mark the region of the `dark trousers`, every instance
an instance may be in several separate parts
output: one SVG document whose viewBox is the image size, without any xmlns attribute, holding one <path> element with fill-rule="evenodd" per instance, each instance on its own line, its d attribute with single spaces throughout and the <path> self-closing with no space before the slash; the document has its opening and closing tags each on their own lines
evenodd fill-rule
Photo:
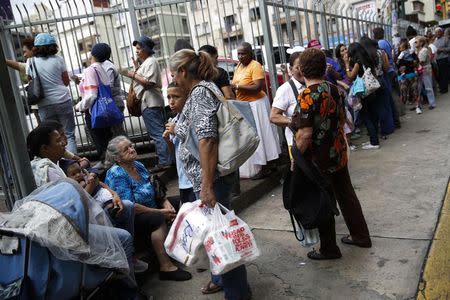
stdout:
<svg viewBox="0 0 450 300">
<path fill-rule="evenodd" d="M 445 59 L 441 59 L 437 60 L 437 62 L 439 70 L 439 78 L 438 82 L 439 86 L 440 93 L 444 93 L 448 92 L 448 84 L 449 82 L 448 73 L 450 70 L 448 58 L 443 58 Z"/>
<path fill-rule="evenodd" d="M 397 108 L 396 102 L 394 99 L 394 88 L 396 85 L 397 76 L 395 71 L 392 71 L 387 74 L 386 82 L 387 84 L 386 86 L 388 90 L 388 94 L 391 107 L 392 114 L 395 127 L 399 127 L 401 126 L 400 121 L 400 116 L 399 112 Z"/>
<path fill-rule="evenodd" d="M 362 103 L 363 107 L 360 113 L 363 119 L 370 137 L 370 143 L 373 145 L 379 145 L 378 131 L 379 117 L 379 110 L 378 106 L 382 104 L 377 97 L 377 93 L 374 93 L 364 98 Z"/>
<path fill-rule="evenodd" d="M 362 210 L 360 203 L 352 185 L 347 166 L 342 169 L 330 175 L 329 178 L 331 182 L 335 196 L 340 208 L 343 217 L 351 236 L 354 241 L 362 244 L 371 242 L 369 232 Z M 321 247 L 320 252 L 325 255 L 329 254 L 330 255 L 338 253 L 339 249 L 336 244 L 336 237 L 334 216 L 331 216 L 328 220 L 319 226 L 319 231 L 321 243 Z"/>
<path fill-rule="evenodd" d="M 90 133 L 92 138 L 100 160 L 104 160 L 105 156 L 105 154 L 109 141 L 112 139 L 113 135 L 112 131 L 110 127 L 106 128 L 92 128 L 91 123 L 91 116 L 90 114 L 87 110 L 85 113 L 85 119 L 86 125 Z"/>
</svg>

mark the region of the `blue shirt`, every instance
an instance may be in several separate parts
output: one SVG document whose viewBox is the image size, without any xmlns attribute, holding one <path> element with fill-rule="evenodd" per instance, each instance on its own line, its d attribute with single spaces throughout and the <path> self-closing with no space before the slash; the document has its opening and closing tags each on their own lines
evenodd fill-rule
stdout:
<svg viewBox="0 0 450 300">
<path fill-rule="evenodd" d="M 331 58 L 330 57 L 326 57 L 326 63 L 331 65 L 334 70 L 342 75 L 341 72 L 342 70 L 339 64 Z M 329 72 L 326 72 L 326 77 L 327 81 L 328 81 L 334 84 L 337 84 L 337 81 L 333 78 Z"/>
<path fill-rule="evenodd" d="M 105 182 L 108 186 L 118 194 L 121 199 L 130 201 L 152 208 L 157 208 L 156 202 L 154 198 L 154 190 L 149 180 L 150 174 L 143 164 L 135 160 L 134 165 L 140 177 L 138 181 L 129 175 L 127 171 L 120 166 L 116 164 L 107 171 Z"/>
<path fill-rule="evenodd" d="M 384 50 L 388 57 L 389 65 L 388 73 L 394 71 L 394 63 L 392 55 L 392 47 L 390 43 L 386 40 L 383 39 L 378 41 L 378 45 L 380 49 Z"/>
</svg>

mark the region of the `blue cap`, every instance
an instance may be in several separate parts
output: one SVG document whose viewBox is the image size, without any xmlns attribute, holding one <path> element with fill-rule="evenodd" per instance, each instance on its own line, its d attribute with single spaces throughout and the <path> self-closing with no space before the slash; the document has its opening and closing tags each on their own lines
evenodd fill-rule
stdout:
<svg viewBox="0 0 450 300">
<path fill-rule="evenodd" d="M 44 46 L 49 45 L 56 44 L 56 41 L 54 37 L 49 33 L 40 33 L 35 37 L 34 42 L 34 46 Z"/>
<path fill-rule="evenodd" d="M 141 36 L 138 40 L 136 40 L 133 42 L 133 46 L 135 46 L 138 44 L 141 46 L 148 55 L 151 55 L 155 53 L 153 49 L 155 45 L 154 41 L 148 37 L 146 36 Z"/>
</svg>

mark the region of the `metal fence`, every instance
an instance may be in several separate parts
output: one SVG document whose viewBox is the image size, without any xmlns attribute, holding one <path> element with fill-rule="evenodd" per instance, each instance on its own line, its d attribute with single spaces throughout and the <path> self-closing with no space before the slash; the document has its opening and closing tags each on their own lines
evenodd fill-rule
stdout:
<svg viewBox="0 0 450 300">
<path fill-rule="evenodd" d="M 310 39 L 318 39 L 326 50 L 340 43 L 347 44 L 356 41 L 365 34 L 370 34 L 374 27 L 384 27 L 387 37 L 391 36 L 390 16 L 389 7 L 380 14 L 360 11 L 338 1 L 324 0 L 197 0 L 190 1 L 174 0 L 161 1 L 144 0 L 48 0 L 42 3 L 27 3 L 10 7 L 15 20 L 0 19 L 0 39 L 6 58 L 23 61 L 22 50 L 22 39 L 43 32 L 51 32 L 57 39 L 60 51 L 65 60 L 70 75 L 80 74 L 89 63 L 90 51 L 93 45 L 98 42 L 106 42 L 112 46 L 112 60 L 124 74 L 132 66 L 131 59 L 133 52 L 132 42 L 141 35 L 150 36 L 155 42 L 156 56 L 161 66 L 164 87 L 170 80 L 170 74 L 167 65 L 177 39 L 186 39 L 196 48 L 208 44 L 216 46 L 219 52 L 219 65 L 228 70 L 231 77 L 237 61 L 236 49 L 241 42 L 246 41 L 253 45 L 255 57 L 263 64 L 266 70 L 266 88 L 270 95 L 284 79 L 280 72 L 282 65 L 286 65 L 289 57 L 285 49 L 297 45 L 305 45 Z M 144 124 L 141 119 L 129 116 L 125 111 L 126 118 L 125 123 L 126 131 L 135 142 L 148 145 L 149 141 Z M 94 149 L 86 132 L 82 115 L 76 113 L 76 137 L 80 154 L 85 154 Z M 24 101 L 24 83 L 17 72 L 10 71 L 15 99 Z M 36 118 L 24 102 L 21 123 L 25 131 L 32 129 L 37 125 Z M 71 82 L 69 88 L 74 102 L 78 101 L 79 93 L 75 83 Z M 122 76 L 122 88 L 125 95 L 131 82 L 129 78 Z M 0 16 L 7 16 L 8 12 L 0 10 Z"/>
</svg>

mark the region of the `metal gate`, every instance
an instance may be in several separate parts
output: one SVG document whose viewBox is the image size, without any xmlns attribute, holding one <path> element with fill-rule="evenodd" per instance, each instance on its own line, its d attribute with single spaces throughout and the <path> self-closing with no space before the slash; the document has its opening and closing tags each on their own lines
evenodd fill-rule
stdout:
<svg viewBox="0 0 450 300">
<path fill-rule="evenodd" d="M 341 43 L 347 44 L 358 40 L 364 34 L 371 34 L 372 28 L 381 26 L 385 28 L 386 36 L 390 36 L 391 28 L 389 14 L 379 16 L 375 13 L 361 12 L 339 1 L 301 0 L 196 0 L 192 1 L 170 0 L 164 1 L 142 0 L 49 0 L 44 3 L 30 3 L 26 1 L 20 4 L 0 12 L 0 40 L 6 58 L 23 61 L 22 50 L 22 40 L 41 32 L 50 32 L 56 37 L 60 50 L 59 55 L 63 55 L 70 76 L 80 74 L 89 64 L 90 50 L 96 42 L 106 42 L 112 46 L 112 60 L 119 68 L 123 74 L 132 66 L 131 59 L 133 52 L 132 42 L 141 35 L 147 35 L 155 41 L 156 56 L 162 68 L 163 85 L 167 86 L 171 79 L 170 72 L 167 67 L 170 56 L 174 51 L 174 44 L 177 39 L 187 39 L 196 49 L 205 44 L 214 45 L 219 50 L 219 65 L 228 71 L 231 77 L 237 62 L 236 49 L 241 42 L 246 41 L 252 44 L 255 56 L 266 68 L 266 86 L 269 96 L 284 80 L 280 71 L 283 65 L 287 65 L 288 57 L 286 48 L 298 45 L 305 45 L 310 39 L 318 39 L 325 48 L 332 48 Z M 19 113 L 18 118 L 25 136 L 29 130 L 37 126 L 36 118 L 31 112 L 24 97 L 24 81 L 18 72 L 9 69 L 8 76 L 12 85 L 12 92 L 16 101 Z M 149 141 L 142 119 L 129 116 L 126 111 L 125 127 L 129 136 L 136 142 L 147 146 Z M 86 132 L 82 115 L 76 112 L 76 138 L 80 154 L 89 154 L 93 147 Z M 69 87 L 74 103 L 78 101 L 79 93 L 75 83 L 71 82 Z M 122 75 L 122 91 L 126 94 L 131 80 Z M 4 160 L 0 160 L 3 174 L 0 178 L 6 178 Z M 14 19 L 4 17 L 13 15 Z M 0 184 L 4 184 L 4 180 L 0 180 Z"/>
</svg>

